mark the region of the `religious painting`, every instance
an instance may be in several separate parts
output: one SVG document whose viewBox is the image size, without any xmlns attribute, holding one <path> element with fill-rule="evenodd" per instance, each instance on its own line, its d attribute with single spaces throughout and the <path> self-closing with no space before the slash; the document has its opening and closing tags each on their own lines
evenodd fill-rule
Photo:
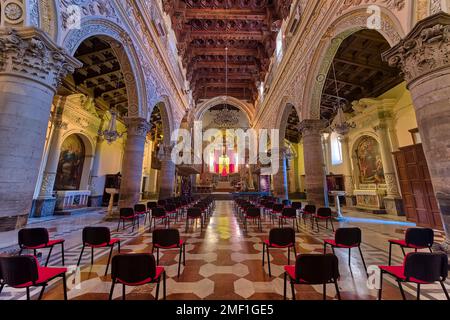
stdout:
<svg viewBox="0 0 450 320">
<path fill-rule="evenodd" d="M 83 169 L 85 154 L 85 148 L 81 139 L 76 135 L 71 135 L 62 143 L 55 184 L 55 190 L 63 191 L 76 190 L 80 189 L 80 185 Z"/>
<path fill-rule="evenodd" d="M 384 171 L 381 158 L 381 155 L 378 142 L 373 138 L 366 135 L 359 143 L 357 147 L 356 151 L 358 162 L 360 182 L 362 184 L 384 184 L 385 180 Z"/>
</svg>

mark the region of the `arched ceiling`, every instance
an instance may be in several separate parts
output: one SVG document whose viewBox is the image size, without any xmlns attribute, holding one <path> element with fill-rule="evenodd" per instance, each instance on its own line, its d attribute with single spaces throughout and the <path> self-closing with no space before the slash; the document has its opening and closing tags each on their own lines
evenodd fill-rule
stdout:
<svg viewBox="0 0 450 320">
<path fill-rule="evenodd" d="M 374 30 L 362 30 L 351 35 L 343 41 L 333 61 L 334 67 L 334 71 L 332 65 L 328 73 L 322 95 L 321 104 L 321 115 L 322 119 L 330 120 L 335 116 L 339 99 L 341 105 L 346 105 L 346 111 L 351 111 L 351 102 L 368 97 L 377 97 L 404 81 L 398 69 L 390 67 L 386 62 L 382 61 L 381 54 L 389 49 L 390 45 L 387 41 L 381 34 Z M 334 74 L 336 74 L 336 83 Z"/>
<path fill-rule="evenodd" d="M 163 0 L 164 11 L 171 16 L 173 28 L 178 39 L 178 49 L 187 70 L 187 75 L 196 102 L 227 94 L 233 97 L 250 102 L 254 102 L 258 96 L 257 83 L 264 80 L 270 64 L 270 59 L 275 51 L 276 37 L 282 22 L 289 14 L 292 0 Z M 226 48 L 228 48 L 228 91 L 226 87 Z"/>
</svg>

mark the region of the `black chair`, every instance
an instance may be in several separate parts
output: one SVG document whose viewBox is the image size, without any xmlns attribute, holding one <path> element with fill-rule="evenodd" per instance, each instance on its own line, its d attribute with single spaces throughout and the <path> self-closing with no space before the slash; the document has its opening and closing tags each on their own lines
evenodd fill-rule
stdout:
<svg viewBox="0 0 450 320">
<path fill-rule="evenodd" d="M 155 202 L 149 201 L 151 202 L 147 202 L 147 210 L 150 215 L 152 209 L 158 207 L 157 202 Z"/>
<path fill-rule="evenodd" d="M 157 258 L 156 263 L 159 264 L 159 253 L 160 249 L 164 249 L 168 250 L 173 249 L 179 249 L 178 273 L 178 277 L 180 276 L 180 272 L 182 257 L 183 259 L 183 264 L 185 267 L 185 241 L 181 240 L 179 231 L 176 229 L 156 229 L 153 231 L 153 235 L 152 239 L 153 243 L 152 250 L 152 254 L 154 253 L 154 249 L 156 248 Z"/>
<path fill-rule="evenodd" d="M 157 206 L 164 207 L 167 203 L 167 201 L 165 200 L 158 200 L 157 204 L 159 205 Z"/>
<path fill-rule="evenodd" d="M 286 300 L 287 282 L 289 277 L 291 287 L 292 297 L 295 301 L 295 289 L 294 285 L 298 284 L 307 285 L 316 285 L 323 284 L 323 300 L 326 300 L 326 288 L 327 284 L 334 283 L 338 299 L 341 300 L 339 288 L 337 282 L 340 276 L 339 271 L 338 261 L 337 257 L 333 254 L 320 255 L 314 254 L 304 254 L 297 257 L 295 266 L 284 266 L 285 273 L 284 276 L 284 300 Z"/>
<path fill-rule="evenodd" d="M 30 228 L 28 229 L 21 229 L 18 234 L 18 241 L 20 249 L 19 254 L 21 256 L 23 249 L 33 250 L 34 256 L 38 255 L 37 254 L 37 249 L 41 249 L 50 248 L 45 265 L 48 266 L 51 254 L 54 246 L 59 244 L 61 245 L 62 263 L 63 267 L 65 265 L 64 250 L 64 245 L 65 239 L 60 239 L 50 240 L 48 230 L 44 228 Z"/>
<path fill-rule="evenodd" d="M 125 221 L 127 220 L 131 220 L 133 228 L 132 231 L 133 233 L 135 226 L 135 222 L 137 217 L 135 213 L 133 208 L 120 208 L 120 213 L 118 225 L 117 230 L 118 232 L 119 230 L 121 220 L 123 223 L 123 231 L 125 228 Z M 139 226 L 139 221 L 137 218 L 138 222 L 138 228 Z"/>
<path fill-rule="evenodd" d="M 136 218 L 138 221 L 138 226 L 139 224 L 139 218 L 142 216 L 144 216 L 144 227 L 149 213 L 145 204 L 137 204 L 134 206 L 134 210 L 136 217 Z"/>
<path fill-rule="evenodd" d="M 157 284 L 156 291 L 155 300 L 158 300 L 160 283 L 161 277 L 163 280 L 163 293 L 164 301 L 166 298 L 166 273 L 164 267 L 157 266 L 154 255 L 149 254 L 119 254 L 114 257 L 112 261 L 112 284 L 109 297 L 111 301 L 116 283 L 122 284 L 122 299 L 125 300 L 126 295 L 125 290 L 126 286 L 138 286 L 155 283 Z"/>
<path fill-rule="evenodd" d="M 6 285 L 18 289 L 26 289 L 27 300 L 31 300 L 30 293 L 30 287 L 42 287 L 38 300 L 41 300 L 44 292 L 49 282 L 56 278 L 61 277 L 63 280 L 64 300 L 67 300 L 66 274 L 67 268 L 41 267 L 36 258 L 32 256 L 17 256 L 13 257 L 0 257 L 0 266 L 2 282 L 1 285 L 1 290 Z"/>
<path fill-rule="evenodd" d="M 244 227 L 246 232 L 248 231 L 247 227 L 249 218 L 251 220 L 252 220 L 257 223 L 259 230 L 262 231 L 261 211 L 260 208 L 255 207 L 251 206 L 253 207 L 249 207 L 245 210 L 243 218 L 244 220 Z"/>
<path fill-rule="evenodd" d="M 296 209 L 292 208 L 284 208 L 279 219 L 279 227 L 281 228 L 287 220 L 292 220 L 292 222 L 293 228 L 297 230 L 298 233 L 299 231 L 297 220 L 297 213 Z"/>
<path fill-rule="evenodd" d="M 314 222 L 313 218 L 316 213 L 316 206 L 314 205 L 307 205 L 303 208 L 302 212 L 302 216 L 305 226 L 306 224 L 306 217 L 310 216 L 309 217 L 311 222 L 311 226 L 313 230 L 314 228 Z"/>
<path fill-rule="evenodd" d="M 319 220 L 325 220 L 326 222 L 326 229 L 328 229 L 328 221 L 329 223 L 330 221 L 333 232 L 335 230 L 334 227 L 333 223 L 332 210 L 329 208 L 319 208 L 317 211 L 317 212 L 313 217 L 315 221 L 317 228 L 317 232 L 321 231 L 320 230 L 319 225 Z"/>
<path fill-rule="evenodd" d="M 336 230 L 335 239 L 330 239 L 324 240 L 324 253 L 326 255 L 327 245 L 330 245 L 335 254 L 335 248 L 344 248 L 348 249 L 348 261 L 349 267 L 351 264 L 351 248 L 358 248 L 364 267 L 367 274 L 367 269 L 366 265 L 361 248 L 362 237 L 362 233 L 360 228 L 340 228 Z"/>
<path fill-rule="evenodd" d="M 406 231 L 404 240 L 389 240 L 389 265 L 391 265 L 391 261 L 392 245 L 397 245 L 401 247 L 404 256 L 406 255 L 405 248 L 412 249 L 416 252 L 420 249 L 429 249 L 430 252 L 432 252 L 432 248 L 434 241 L 434 231 L 429 228 L 410 228 L 406 230 Z"/>
<path fill-rule="evenodd" d="M 380 301 L 382 298 L 382 293 L 383 275 L 386 273 L 396 278 L 403 300 L 407 300 L 401 283 L 409 282 L 417 284 L 417 300 L 420 300 L 420 293 L 421 285 L 427 285 L 439 282 L 446 296 L 447 300 L 450 300 L 449 294 L 444 283 L 448 276 L 448 256 L 443 253 L 433 253 L 413 252 L 406 255 L 403 266 L 379 266 L 380 270 L 380 286 L 378 298 Z"/>
<path fill-rule="evenodd" d="M 169 217 L 169 219 L 174 219 L 176 223 L 177 221 L 178 215 L 178 211 L 176 205 L 171 203 L 164 205 L 164 208 L 166 212 L 166 213 Z"/>
<path fill-rule="evenodd" d="M 275 228 L 270 230 L 269 235 L 269 239 L 263 242 L 263 257 L 262 262 L 264 267 L 265 261 L 265 253 L 267 253 L 267 257 L 268 265 L 269 276 L 271 277 L 271 268 L 270 261 L 269 248 L 283 249 L 288 248 L 288 264 L 290 264 L 290 249 L 293 247 L 294 255 L 297 256 L 295 244 L 296 241 L 295 236 L 295 230 L 292 228 Z"/>
<path fill-rule="evenodd" d="M 152 208 L 152 212 L 150 224 L 150 230 L 152 226 L 152 221 L 153 223 L 154 228 L 156 228 L 157 219 L 158 219 L 162 220 L 160 221 L 165 223 L 163 224 L 168 226 L 166 227 L 170 227 L 170 221 L 169 217 L 166 213 L 165 209 L 162 207 L 154 207 L 156 208 Z"/>
<path fill-rule="evenodd" d="M 199 219 L 200 220 L 201 228 L 201 233 L 203 230 L 203 217 L 202 208 L 198 207 L 192 207 L 194 208 L 190 208 L 187 210 L 186 223 L 186 232 L 188 232 L 189 225 L 189 221 L 193 219 L 196 223 Z"/>
<path fill-rule="evenodd" d="M 118 244 L 118 251 L 120 254 L 120 239 L 115 238 L 111 238 L 110 232 L 109 228 L 105 227 L 84 227 L 82 235 L 83 245 L 77 264 L 79 266 L 86 246 L 91 247 L 91 265 L 95 264 L 94 263 L 94 248 L 105 248 L 109 247 L 110 251 L 108 260 L 105 272 L 105 277 L 107 274 L 114 246 L 114 244 Z"/>
<path fill-rule="evenodd" d="M 272 222 L 274 222 L 274 220 L 280 216 L 281 216 L 282 212 L 284 208 L 284 205 L 282 204 L 273 204 L 271 211 L 272 218 Z"/>
</svg>

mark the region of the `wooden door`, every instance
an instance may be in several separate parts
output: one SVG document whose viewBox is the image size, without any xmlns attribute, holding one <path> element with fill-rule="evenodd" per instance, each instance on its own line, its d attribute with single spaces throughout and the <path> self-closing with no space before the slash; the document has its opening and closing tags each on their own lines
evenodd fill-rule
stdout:
<svg viewBox="0 0 450 320">
<path fill-rule="evenodd" d="M 442 223 L 429 172 L 422 146 L 421 144 L 417 144 L 411 146 L 400 148 L 400 151 L 394 153 L 396 163 L 406 216 L 409 221 L 416 222 L 418 226 L 428 227 L 436 229 L 442 229 Z"/>
</svg>

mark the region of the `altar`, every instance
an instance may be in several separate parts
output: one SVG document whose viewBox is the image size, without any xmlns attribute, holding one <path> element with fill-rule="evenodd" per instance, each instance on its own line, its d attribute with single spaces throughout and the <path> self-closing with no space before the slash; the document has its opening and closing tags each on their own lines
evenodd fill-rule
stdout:
<svg viewBox="0 0 450 320">
<path fill-rule="evenodd" d="M 368 189 L 366 190 L 354 190 L 354 194 L 356 197 L 357 205 L 356 203 L 356 208 L 372 211 L 374 213 L 385 213 L 383 199 L 386 193 L 384 189 Z"/>
<path fill-rule="evenodd" d="M 86 208 L 88 205 L 89 196 L 91 195 L 91 191 L 87 190 L 76 190 L 74 191 L 58 191 L 57 194 L 56 209 L 55 214 L 58 214 L 57 211 L 62 212 L 70 210 Z"/>
</svg>

